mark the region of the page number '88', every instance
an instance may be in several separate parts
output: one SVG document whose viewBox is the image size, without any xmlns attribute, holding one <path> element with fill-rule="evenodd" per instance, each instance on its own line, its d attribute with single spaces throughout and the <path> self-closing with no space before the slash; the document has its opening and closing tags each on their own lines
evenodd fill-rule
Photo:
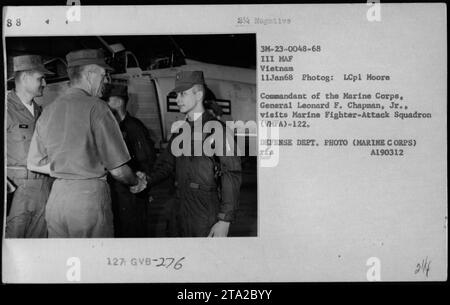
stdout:
<svg viewBox="0 0 450 305">
<path fill-rule="evenodd" d="M 16 26 L 21 26 L 22 22 L 21 24 L 21 19 L 19 18 L 15 18 L 17 19 L 12 20 L 14 19 L 7 19 L 6 23 L 7 27 L 11 27 L 15 25 Z"/>
</svg>

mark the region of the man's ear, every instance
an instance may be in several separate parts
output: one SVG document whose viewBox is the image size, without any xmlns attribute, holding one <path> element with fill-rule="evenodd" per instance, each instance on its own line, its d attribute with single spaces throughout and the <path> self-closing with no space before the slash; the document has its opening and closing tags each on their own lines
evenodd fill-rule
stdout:
<svg viewBox="0 0 450 305">
<path fill-rule="evenodd" d="M 83 70 L 85 71 L 82 71 L 80 75 L 80 79 L 78 80 L 82 80 L 85 81 L 89 79 L 89 74 L 90 74 L 88 70 Z"/>
<path fill-rule="evenodd" d="M 124 107 L 126 110 L 126 104 L 124 98 L 120 97 L 119 99 L 120 103 L 120 107 Z"/>
<path fill-rule="evenodd" d="M 28 79 L 28 72 L 22 72 L 24 73 L 20 73 L 20 83 L 25 84 Z"/>
<path fill-rule="evenodd" d="M 93 77 L 95 73 L 95 72 L 89 69 L 89 71 L 88 69 L 85 74 L 86 80 L 87 78 L 90 82 Z"/>
<path fill-rule="evenodd" d="M 196 97 L 198 101 L 203 102 L 204 95 L 204 91 L 200 90 L 199 89 L 196 93 Z"/>
</svg>

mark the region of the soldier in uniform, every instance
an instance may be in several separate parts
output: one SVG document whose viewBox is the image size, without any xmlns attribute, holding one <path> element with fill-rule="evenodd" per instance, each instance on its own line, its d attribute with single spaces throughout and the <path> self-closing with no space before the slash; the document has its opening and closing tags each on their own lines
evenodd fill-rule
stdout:
<svg viewBox="0 0 450 305">
<path fill-rule="evenodd" d="M 103 93 L 104 85 L 107 81 L 107 71 L 113 69 L 107 65 L 102 50 L 88 49 L 70 52 L 67 57 L 70 86 L 66 92 L 45 108 L 37 123 L 30 146 L 28 158 L 28 169 L 49 173 L 55 179 L 47 204 L 46 215 L 49 237 L 78 238 L 95 238 L 114 237 L 110 190 L 106 178 L 108 172 L 116 179 L 129 186 L 131 191 L 135 193 L 142 191 L 146 186 L 145 174 L 139 172 L 135 174 L 126 163 L 131 159 L 116 120 L 107 105 L 100 98 Z"/>
<path fill-rule="evenodd" d="M 128 101 L 128 93 L 127 86 L 118 84 L 111 85 L 109 83 L 104 97 L 118 122 L 124 139 L 131 157 L 131 160 L 127 163 L 133 171 L 140 171 L 149 174 L 154 162 L 156 158 L 154 143 L 151 138 L 148 130 L 140 120 L 130 115 L 126 109 Z M 127 186 L 114 179 L 110 179 L 113 212 L 114 218 L 114 228 L 116 237 L 144 237 L 148 236 L 147 231 L 148 222 L 147 217 L 148 192 L 144 191 L 138 194 L 132 194 Z"/>
<path fill-rule="evenodd" d="M 235 219 L 235 215 L 238 204 L 241 181 L 241 169 L 240 158 L 233 152 L 229 153 L 231 148 L 224 124 L 216 119 L 209 111 L 205 111 L 204 103 L 205 99 L 205 83 L 202 71 L 182 71 L 177 74 L 175 84 L 176 100 L 181 112 L 186 114 L 186 119 L 190 132 L 189 143 L 181 144 L 191 146 L 187 148 L 188 154 L 181 154 L 177 152 L 179 137 L 183 135 L 180 131 L 173 133 L 167 148 L 157 160 L 152 172 L 147 179 L 150 186 L 154 185 L 173 174 L 175 178 L 177 208 L 177 224 L 180 237 L 228 237 L 230 223 Z M 199 144 L 202 148 L 205 142 L 210 140 L 210 134 L 203 132 L 203 126 L 212 121 L 219 123 L 225 134 L 222 134 L 224 153 L 215 155 L 206 154 L 201 148 L 200 156 L 195 153 L 195 146 Z M 179 147 L 185 152 L 187 147 Z"/>
<path fill-rule="evenodd" d="M 36 55 L 21 55 L 13 58 L 13 65 L 15 88 L 7 96 L 7 177 L 12 193 L 10 210 L 6 222 L 6 238 L 47 238 L 47 229 L 45 221 L 45 206 L 51 189 L 52 179 L 47 175 L 34 172 L 27 170 L 27 157 L 31 139 L 34 131 L 36 122 L 41 113 L 41 107 L 35 103 L 34 98 L 42 96 L 45 85 L 45 74 L 53 74 L 44 67 L 41 57 Z"/>
</svg>

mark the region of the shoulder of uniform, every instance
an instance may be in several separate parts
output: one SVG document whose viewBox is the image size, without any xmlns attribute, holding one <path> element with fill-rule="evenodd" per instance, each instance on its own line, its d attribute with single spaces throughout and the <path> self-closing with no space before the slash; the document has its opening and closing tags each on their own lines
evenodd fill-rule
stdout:
<svg viewBox="0 0 450 305">
<path fill-rule="evenodd" d="M 8 92 L 6 98 L 8 103 L 11 102 L 12 102 L 12 97 L 11 92 Z"/>
<path fill-rule="evenodd" d="M 232 132 L 234 131 L 230 128 L 229 127 L 226 123 L 226 122 L 223 121 L 219 119 L 215 118 L 210 121 L 213 121 L 218 122 L 222 127 L 224 132 Z"/>
<path fill-rule="evenodd" d="M 9 98 L 7 98 L 7 102 L 8 108 L 9 110 L 11 106 L 15 106 L 15 105 L 14 101 Z"/>
<path fill-rule="evenodd" d="M 96 97 L 88 97 L 92 103 L 94 109 L 97 110 L 101 112 L 109 112 L 110 110 L 108 106 L 105 101 L 102 100 Z"/>
<path fill-rule="evenodd" d="M 90 99 L 90 104 L 89 102 L 91 120 L 94 122 L 104 118 L 108 116 L 109 112 L 110 113 L 112 117 L 112 113 L 106 103 L 99 99 L 93 97 L 89 97 Z"/>
<path fill-rule="evenodd" d="M 14 96 L 12 92 L 8 92 L 7 97 L 7 104 L 10 105 L 15 105 L 16 103 L 15 99 L 14 101 Z"/>
<path fill-rule="evenodd" d="M 224 127 L 227 125 L 221 120 L 209 113 L 207 113 L 205 117 L 205 123 L 208 122 L 212 121 L 217 122 L 223 126 Z"/>
<path fill-rule="evenodd" d="M 92 101 L 94 103 L 100 105 L 100 107 L 106 107 L 108 110 L 109 108 L 106 102 L 103 100 L 97 97 L 89 96 L 89 97 Z"/>
</svg>

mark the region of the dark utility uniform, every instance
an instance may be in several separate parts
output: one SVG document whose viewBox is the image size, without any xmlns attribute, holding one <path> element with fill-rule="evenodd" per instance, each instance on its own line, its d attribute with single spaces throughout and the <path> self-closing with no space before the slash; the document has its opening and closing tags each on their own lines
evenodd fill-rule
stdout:
<svg viewBox="0 0 450 305">
<path fill-rule="evenodd" d="M 13 238 L 38 238 L 47 237 L 47 229 L 45 221 L 45 207 L 50 191 L 52 180 L 48 175 L 32 172 L 27 169 L 26 164 L 28 152 L 31 140 L 35 127 L 36 122 L 41 113 L 41 108 L 33 100 L 34 112 L 34 117 L 30 112 L 23 104 L 13 90 L 7 95 L 7 177 L 14 183 L 17 188 L 13 194 L 10 211 L 7 218 L 6 229 L 6 237 Z"/>
<path fill-rule="evenodd" d="M 202 156 L 194 156 L 193 152 L 196 138 L 193 122 L 188 122 L 191 128 L 191 144 L 191 156 L 175 156 L 171 147 L 174 140 L 182 132 L 173 134 L 166 149 L 158 159 L 149 177 L 149 184 L 153 185 L 173 174 L 175 178 L 178 223 L 179 235 L 185 237 L 204 237 L 208 235 L 212 226 L 219 220 L 232 222 L 235 217 L 235 213 L 238 206 L 241 181 L 241 169 L 240 158 L 235 153 L 231 156 L 218 156 L 207 156 L 202 152 Z M 218 121 L 206 110 L 201 117 L 203 127 L 207 121 Z M 198 137 L 202 144 L 211 139 L 211 133 L 203 133 Z M 229 151 L 232 143 L 226 142 L 224 136 L 223 141 L 225 150 Z M 220 122 L 225 133 L 225 126 Z"/>
<path fill-rule="evenodd" d="M 147 237 L 147 214 L 148 192 L 144 191 L 137 194 L 132 194 L 129 190 L 129 186 L 124 185 L 115 179 L 110 180 L 114 219 L 114 229 L 116 237 Z M 139 171 L 149 174 L 156 158 L 153 141 L 152 141 L 148 130 L 140 120 L 131 116 L 127 113 L 125 117 L 119 124 L 124 139 L 131 157 L 131 160 L 127 163 L 134 172 Z"/>
</svg>

